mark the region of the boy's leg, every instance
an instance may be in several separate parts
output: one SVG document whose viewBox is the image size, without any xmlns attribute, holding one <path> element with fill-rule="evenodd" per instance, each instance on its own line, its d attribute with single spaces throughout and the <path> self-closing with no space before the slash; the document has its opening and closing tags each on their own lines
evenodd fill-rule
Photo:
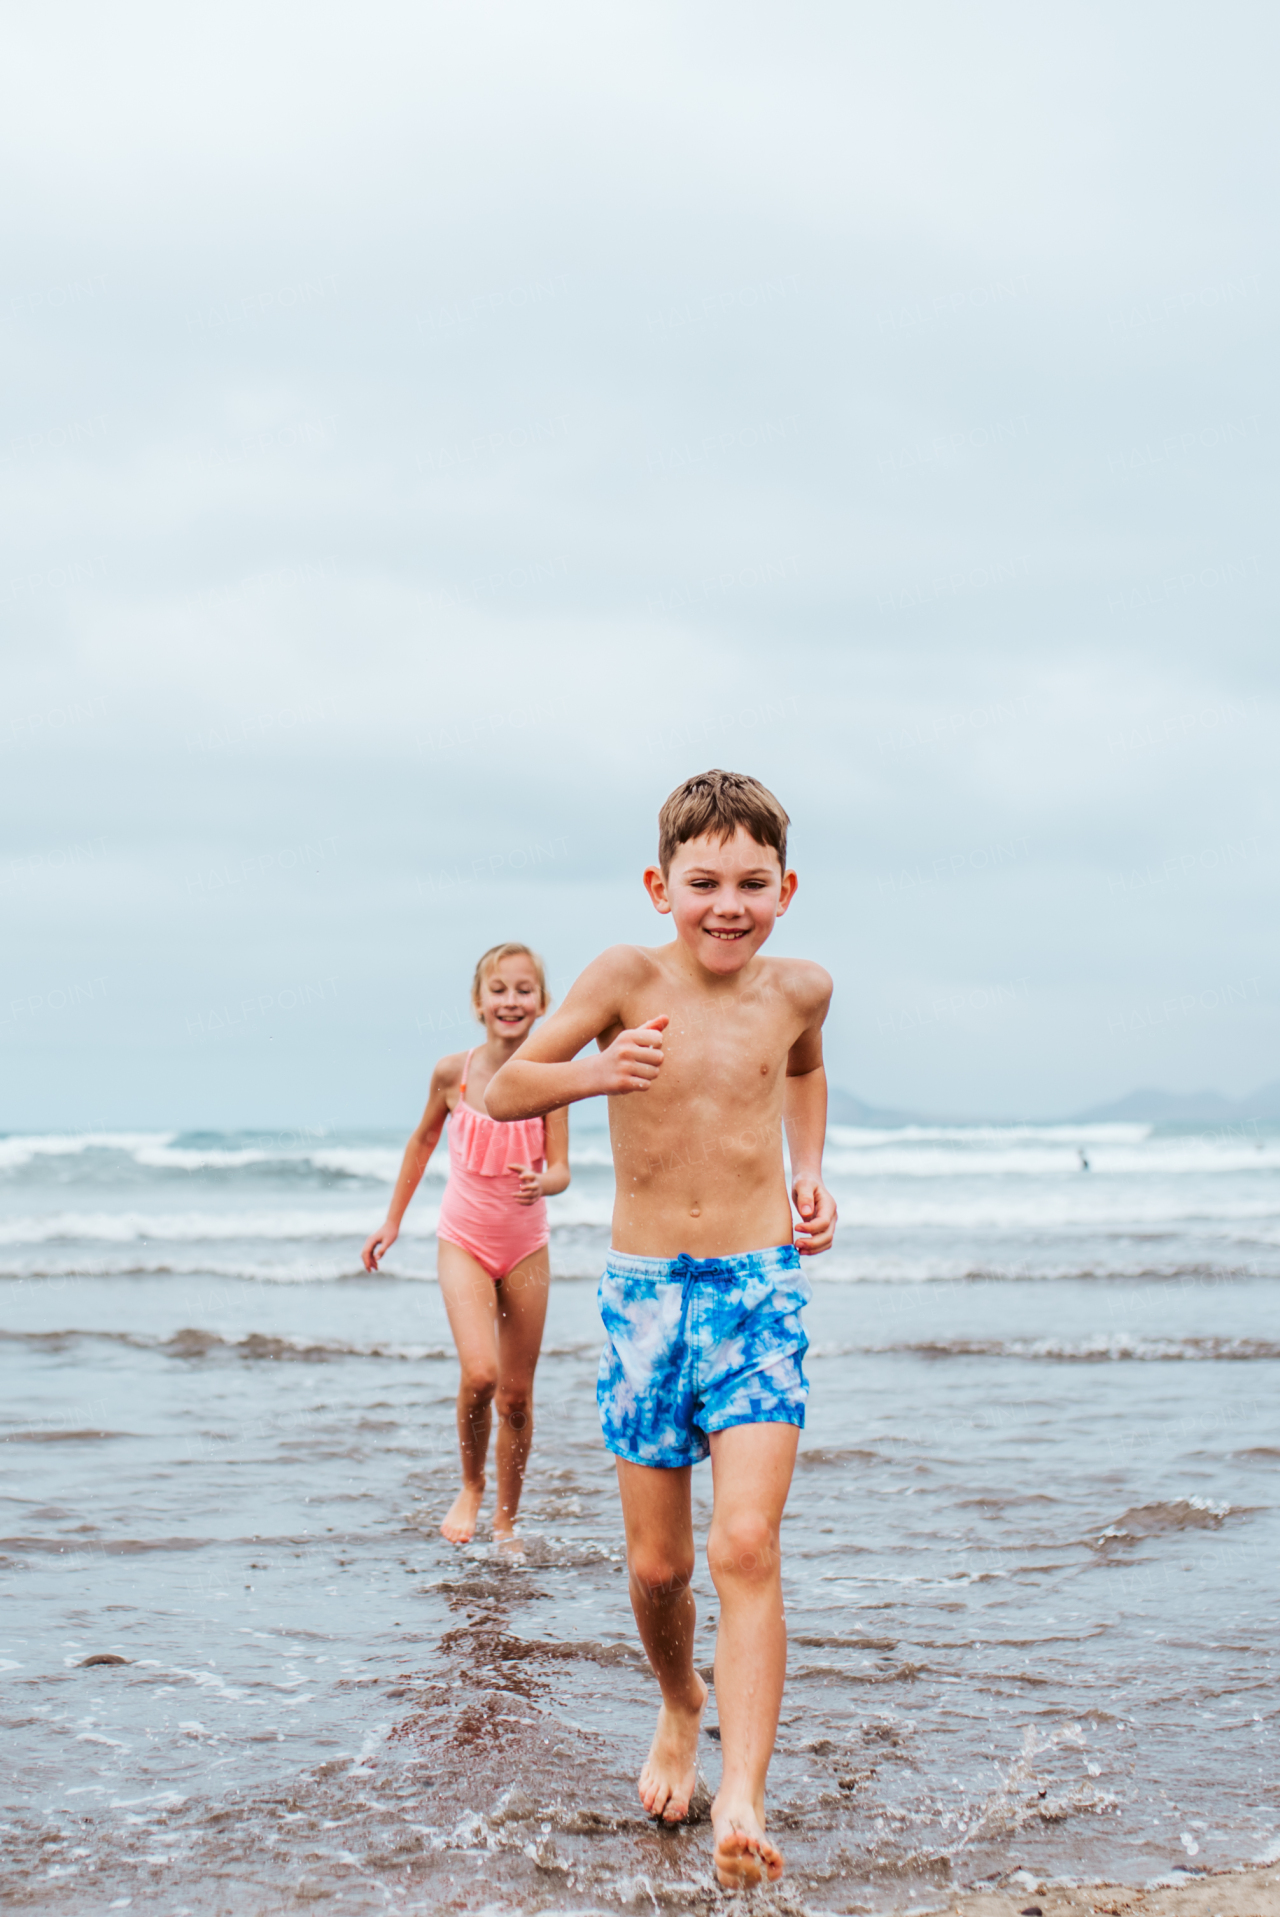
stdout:
<svg viewBox="0 0 1280 1917">
<path fill-rule="evenodd" d="M 778 1878 L 782 1872 L 782 1855 L 765 1837 L 765 1781 L 775 1739 L 785 1677 L 786 1637 L 781 1581 L 780 1526 L 798 1447 L 799 1427 L 786 1423 L 731 1426 L 710 1436 L 715 1506 L 706 1555 L 721 1604 L 714 1666 L 723 1762 L 722 1781 L 712 1807 L 717 1878 L 727 1888 Z"/>
<path fill-rule="evenodd" d="M 485 1464 L 490 1432 L 492 1403 L 498 1378 L 497 1306 L 493 1281 L 478 1261 L 460 1247 L 440 1239 L 437 1248 L 438 1281 L 460 1361 L 460 1381 L 457 1402 L 457 1427 L 462 1469 L 462 1488 L 441 1525 L 442 1534 L 451 1542 L 467 1542 L 473 1536 L 485 1486 Z"/>
<path fill-rule="evenodd" d="M 660 1686 L 663 1700 L 651 1749 L 639 1781 L 640 1798 L 647 1812 L 675 1824 L 686 1816 L 696 1783 L 698 1732 L 708 1689 L 694 1668 L 693 1651 L 696 1610 L 690 1585 L 695 1563 L 691 1510 L 691 1467 L 655 1468 L 615 1459 L 625 1526 L 631 1601 L 642 1641 Z"/>
<path fill-rule="evenodd" d="M 498 1379 L 495 1400 L 498 1423 L 496 1452 L 497 1478 L 494 1535 L 496 1541 L 512 1540 L 533 1433 L 533 1386 L 547 1309 L 550 1275 L 548 1250 L 544 1247 L 520 1262 L 497 1286 Z"/>
</svg>

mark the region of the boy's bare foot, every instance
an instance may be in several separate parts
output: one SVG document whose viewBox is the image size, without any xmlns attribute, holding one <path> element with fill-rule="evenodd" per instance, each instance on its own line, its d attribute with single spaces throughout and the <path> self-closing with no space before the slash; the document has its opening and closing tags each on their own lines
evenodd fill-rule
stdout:
<svg viewBox="0 0 1280 1917">
<path fill-rule="evenodd" d="M 766 1837 L 761 1821 L 750 1802 L 722 1806 L 718 1797 L 711 1807 L 715 1839 L 714 1867 L 717 1881 L 722 1888 L 732 1890 L 755 1887 L 767 1878 L 771 1883 L 782 1877 L 784 1865 L 783 1855 Z"/>
<path fill-rule="evenodd" d="M 668 1823 L 678 1823 L 687 1816 L 697 1781 L 697 1748 L 701 1718 L 709 1694 L 707 1684 L 694 1672 L 698 1700 L 695 1707 L 682 1711 L 663 1702 L 648 1758 L 639 1778 L 639 1795 L 646 1811 Z"/>
<path fill-rule="evenodd" d="M 493 1536 L 495 1547 L 500 1555 L 517 1562 L 524 1562 L 526 1553 L 523 1539 L 514 1528 L 500 1528 L 495 1521 Z"/>
<path fill-rule="evenodd" d="M 470 1541 L 474 1534 L 484 1491 L 484 1479 L 476 1486 L 464 1484 L 440 1527 L 442 1535 L 450 1542 L 461 1543 Z"/>
</svg>

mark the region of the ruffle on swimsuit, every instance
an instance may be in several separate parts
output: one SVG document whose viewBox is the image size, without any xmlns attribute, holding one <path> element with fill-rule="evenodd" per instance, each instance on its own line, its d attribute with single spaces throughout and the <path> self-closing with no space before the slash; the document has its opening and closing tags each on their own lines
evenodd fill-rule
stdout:
<svg viewBox="0 0 1280 1917">
<path fill-rule="evenodd" d="M 474 1174 L 490 1177 L 504 1174 L 513 1163 L 540 1167 L 545 1155 L 545 1125 L 542 1116 L 518 1121 L 497 1121 L 485 1113 L 479 1112 L 461 1098 L 449 1116 L 450 1153 L 451 1164 Z"/>
<path fill-rule="evenodd" d="M 450 1173 L 438 1215 L 437 1237 L 468 1252 L 498 1282 L 523 1259 L 548 1243 L 549 1233 L 545 1199 L 522 1205 L 518 1198 L 520 1175 L 509 1168 L 520 1163 L 540 1172 L 545 1164 L 545 1124 L 542 1116 L 518 1121 L 498 1121 L 466 1103 L 465 1092 L 472 1053 L 468 1053 L 462 1073 L 461 1095 L 448 1120 Z"/>
</svg>

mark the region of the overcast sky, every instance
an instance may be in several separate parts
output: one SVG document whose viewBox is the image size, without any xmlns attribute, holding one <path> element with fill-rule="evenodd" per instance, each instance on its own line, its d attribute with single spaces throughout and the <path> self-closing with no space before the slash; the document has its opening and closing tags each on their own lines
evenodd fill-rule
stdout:
<svg viewBox="0 0 1280 1917">
<path fill-rule="evenodd" d="M 878 1104 L 980 1114 L 1061 1115 L 1145 1083 L 1239 1093 L 1280 1074 L 1276 1037 L 1276 11 L 1259 5 L 505 5 L 55 5 L 10 9 L 0 70 L 3 599 L 1 1127 L 402 1124 L 417 1116 L 433 1058 L 467 1040 L 466 984 L 481 948 L 517 936 L 543 949 L 558 993 L 603 945 L 664 935 L 639 885 L 663 797 L 685 775 L 716 763 L 763 777 L 790 810 L 800 893 L 771 948 L 819 957 L 837 979 L 827 1050 L 833 1081 Z"/>
</svg>

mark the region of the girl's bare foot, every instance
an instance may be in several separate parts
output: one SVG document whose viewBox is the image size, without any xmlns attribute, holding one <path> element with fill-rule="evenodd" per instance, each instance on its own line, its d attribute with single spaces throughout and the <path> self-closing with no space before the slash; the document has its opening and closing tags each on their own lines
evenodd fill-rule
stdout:
<svg viewBox="0 0 1280 1917">
<path fill-rule="evenodd" d="M 697 1702 L 687 1709 L 678 1709 L 665 1703 L 661 1706 L 650 1752 L 639 1778 L 639 1795 L 646 1811 L 668 1823 L 678 1823 L 687 1816 L 697 1779 L 697 1748 L 701 1718 L 709 1694 L 707 1684 L 694 1672 Z"/>
<path fill-rule="evenodd" d="M 523 1562 L 526 1556 L 524 1541 L 514 1527 L 502 1527 L 495 1521 L 493 1533 L 494 1544 L 499 1554 L 516 1562 Z"/>
<path fill-rule="evenodd" d="M 782 1854 L 765 1836 L 762 1822 L 749 1802 L 722 1805 L 718 1797 L 711 1807 L 715 1841 L 714 1865 L 717 1881 L 722 1888 L 732 1890 L 756 1887 L 766 1878 L 773 1883 L 783 1875 L 784 1861 Z"/>
<path fill-rule="evenodd" d="M 477 1486 L 464 1484 L 440 1527 L 443 1536 L 450 1542 L 461 1543 L 470 1541 L 474 1534 L 484 1491 L 483 1477 Z"/>
</svg>

